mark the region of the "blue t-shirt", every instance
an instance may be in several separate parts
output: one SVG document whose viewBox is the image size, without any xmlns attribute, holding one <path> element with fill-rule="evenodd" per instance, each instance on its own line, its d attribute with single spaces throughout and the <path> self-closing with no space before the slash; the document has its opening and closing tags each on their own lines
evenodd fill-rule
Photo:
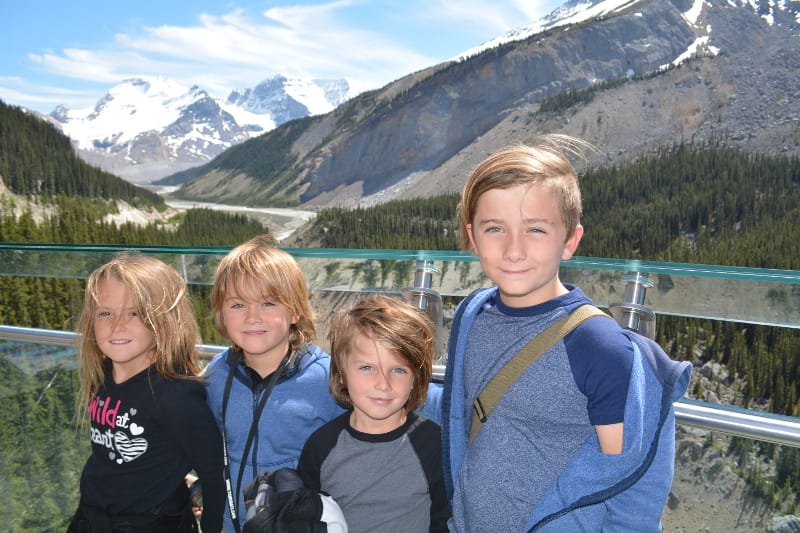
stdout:
<svg viewBox="0 0 800 533">
<path fill-rule="evenodd" d="M 634 349 L 615 321 L 600 317 L 588 320 L 546 352 L 513 383 L 496 407 L 464 457 L 453 500 L 453 528 L 463 530 L 466 524 L 475 531 L 515 531 L 523 529 L 533 507 L 585 440 L 594 430 L 593 425 L 622 423 Z M 464 356 L 465 416 L 469 419 L 475 397 L 506 362 L 536 335 L 579 306 L 591 302 L 578 288 L 569 287 L 569 293 L 539 305 L 526 308 L 511 308 L 491 298 L 475 319 L 469 332 Z"/>
</svg>

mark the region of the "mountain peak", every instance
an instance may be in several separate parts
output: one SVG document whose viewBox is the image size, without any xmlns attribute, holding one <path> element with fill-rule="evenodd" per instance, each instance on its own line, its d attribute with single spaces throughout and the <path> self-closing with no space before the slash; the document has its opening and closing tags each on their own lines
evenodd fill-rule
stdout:
<svg viewBox="0 0 800 533">
<path fill-rule="evenodd" d="M 638 3 L 642 0 L 570 0 L 537 21 L 527 25 L 513 29 L 498 37 L 466 51 L 455 58 L 457 60 L 462 60 L 477 54 L 485 50 L 493 48 L 509 42 L 524 40 L 534 35 L 556 27 L 565 26 L 613 14 Z"/>
<path fill-rule="evenodd" d="M 142 164 L 158 164 L 158 171 L 146 177 L 148 182 L 175 171 L 178 166 L 197 165 L 208 161 L 229 147 L 293 119 L 328 112 L 353 95 L 347 80 L 311 80 L 275 75 L 252 88 L 233 90 L 225 102 L 212 96 L 198 85 L 186 86 L 164 76 L 137 76 L 124 79 L 112 88 L 92 107 L 71 110 L 59 105 L 49 116 L 73 141 L 86 159 L 126 177 L 141 173 Z"/>
<path fill-rule="evenodd" d="M 290 78 L 280 74 L 262 81 L 253 88 L 233 90 L 225 101 L 226 105 L 234 105 L 254 114 L 265 114 L 271 108 L 278 108 L 278 113 L 275 117 L 277 124 L 303 116 L 327 113 L 354 95 L 348 81 L 344 79 L 318 79 Z"/>
</svg>

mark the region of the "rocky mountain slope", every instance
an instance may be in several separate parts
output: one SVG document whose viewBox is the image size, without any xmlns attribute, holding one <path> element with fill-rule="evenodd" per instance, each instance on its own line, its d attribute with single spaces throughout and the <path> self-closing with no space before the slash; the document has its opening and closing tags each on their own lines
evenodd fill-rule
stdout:
<svg viewBox="0 0 800 533">
<path fill-rule="evenodd" d="M 800 153 L 800 90 L 796 81 L 800 59 L 800 2 L 771 2 L 767 0 L 642 0 L 619 3 L 618 9 L 599 18 L 558 27 L 402 78 L 378 91 L 363 94 L 325 115 L 289 124 L 226 151 L 223 156 L 182 176 L 189 180 L 178 194 L 185 198 L 267 206 L 274 202 L 312 207 L 365 204 L 458 190 L 469 170 L 492 150 L 547 132 L 571 133 L 595 143 L 603 153 L 596 162 L 612 164 L 681 140 L 722 139 L 748 150 Z M 552 96 L 598 87 L 589 100 L 556 112 L 539 113 L 540 105 Z M 249 164 L 256 158 L 263 158 L 261 165 Z"/>
</svg>

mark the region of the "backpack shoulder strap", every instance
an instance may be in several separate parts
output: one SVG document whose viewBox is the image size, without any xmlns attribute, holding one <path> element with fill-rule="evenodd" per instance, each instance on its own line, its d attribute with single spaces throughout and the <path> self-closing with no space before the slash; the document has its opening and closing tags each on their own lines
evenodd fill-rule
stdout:
<svg viewBox="0 0 800 533">
<path fill-rule="evenodd" d="M 595 316 L 604 316 L 610 318 L 605 312 L 590 304 L 584 304 L 537 335 L 506 363 L 493 377 L 479 394 L 473 403 L 473 415 L 471 421 L 470 435 L 469 442 L 471 443 L 499 401 L 508 389 L 521 375 L 532 364 L 546 351 L 579 325 L 588 319 Z"/>
</svg>

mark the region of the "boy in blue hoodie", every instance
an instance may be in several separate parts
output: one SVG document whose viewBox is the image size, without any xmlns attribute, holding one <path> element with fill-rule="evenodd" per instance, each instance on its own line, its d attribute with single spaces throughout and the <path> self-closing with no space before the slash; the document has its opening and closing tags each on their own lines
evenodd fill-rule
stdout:
<svg viewBox="0 0 800 533">
<path fill-rule="evenodd" d="M 691 370 L 689 363 L 672 362 L 656 344 L 603 318 L 588 319 L 547 350 L 511 384 L 471 443 L 469 437 L 474 401 L 490 379 L 536 335 L 590 300 L 579 288 L 559 281 L 559 262 L 572 258 L 583 235 L 581 198 L 577 177 L 567 155 L 579 153 L 587 144 L 565 136 L 544 136 L 535 146 L 516 146 L 492 155 L 475 168 L 464 188 L 459 210 L 462 247 L 473 250 L 494 287 L 476 291 L 459 305 L 452 327 L 443 402 L 444 473 L 452 508 L 451 531 L 660 531 L 660 519 L 672 482 L 674 455 L 674 412 L 671 404 L 685 392 Z"/>
</svg>

